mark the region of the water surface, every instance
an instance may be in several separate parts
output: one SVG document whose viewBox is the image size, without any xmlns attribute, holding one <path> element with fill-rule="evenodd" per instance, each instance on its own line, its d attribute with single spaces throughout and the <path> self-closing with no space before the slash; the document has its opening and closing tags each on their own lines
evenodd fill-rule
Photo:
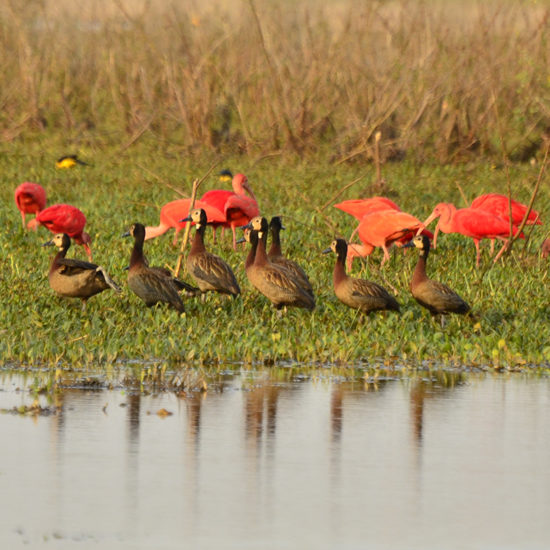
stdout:
<svg viewBox="0 0 550 550">
<path fill-rule="evenodd" d="M 60 406 L 58 413 L 45 416 L 0 414 L 3 449 L 0 455 L 0 491 L 3 503 L 0 519 L 0 548 L 44 548 L 221 549 L 379 549 L 465 549 L 550 548 L 550 429 L 550 384 L 548 379 L 443 373 L 435 377 L 382 381 L 377 384 L 332 380 L 273 381 L 268 373 L 229 375 L 206 393 L 145 395 L 125 390 L 65 390 L 52 401 L 41 396 L 43 406 Z M 34 402 L 23 378 L 12 374 L 1 377 L 0 408 L 9 409 Z M 161 408 L 173 414 L 158 416 Z"/>
</svg>

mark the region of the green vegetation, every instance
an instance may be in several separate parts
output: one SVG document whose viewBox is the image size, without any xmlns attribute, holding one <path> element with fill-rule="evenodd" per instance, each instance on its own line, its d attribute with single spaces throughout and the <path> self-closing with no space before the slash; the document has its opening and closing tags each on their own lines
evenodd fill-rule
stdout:
<svg viewBox="0 0 550 550">
<path fill-rule="evenodd" d="M 550 103 L 548 2 L 329 2 L 274 3 L 262 0 L 236 1 L 217 6 L 208 2 L 194 10 L 161 3 L 94 2 L 83 7 L 67 2 L 8 2 L 0 8 L 0 46 L 12 55 L 2 56 L 0 94 L 0 237 L 1 255 L 0 362 L 27 365 L 114 365 L 118 361 L 158 361 L 172 364 L 295 361 L 306 364 L 343 365 L 377 361 L 407 365 L 425 361 L 499 367 L 545 365 L 550 358 L 548 264 L 537 255 L 548 226 L 536 227 L 527 243 L 516 242 L 512 255 L 482 275 L 475 270 L 473 243 L 457 235 L 444 235 L 430 259 L 429 273 L 457 290 L 478 312 L 476 321 L 450 315 L 444 329 L 416 304 L 407 288 L 417 255 L 394 250 L 391 262 L 381 270 L 378 251 L 366 262 L 355 261 L 353 273 L 369 277 L 396 292 L 403 314 L 361 317 L 338 302 L 332 292 L 331 274 L 334 258 L 320 255 L 335 235 L 349 236 L 356 221 L 332 207 L 330 202 L 385 193 L 406 210 L 423 220 L 441 199 L 463 206 L 479 193 L 511 191 L 515 199 L 528 202 L 547 151 Z M 163 308 L 149 310 L 125 288 L 121 297 L 108 291 L 91 299 L 83 313 L 79 302 L 59 299 L 50 291 L 46 275 L 53 251 L 39 248 L 50 234 L 24 232 L 13 199 L 13 190 L 21 181 L 35 181 L 47 188 L 49 204 L 67 202 L 84 210 L 93 242 L 94 261 L 106 267 L 118 283 L 125 283 L 131 243 L 119 237 L 134 221 L 156 226 L 161 204 L 179 197 L 174 188 L 188 195 L 193 181 L 214 166 L 247 173 L 265 216 L 282 215 L 288 230 L 283 235 L 283 250 L 306 267 L 318 295 L 316 311 L 291 310 L 282 318 L 248 286 L 242 267 L 245 251 L 231 251 L 228 239 L 211 248 L 233 266 L 244 291 L 241 298 L 233 301 L 217 296 L 187 301 L 185 316 Z M 145 244 L 150 263 L 175 267 L 178 255 L 168 234 Z M 55 170 L 55 159 L 72 152 L 94 166 Z M 535 206 L 549 224 L 550 200 L 546 174 Z M 219 186 L 212 174 L 199 192 Z M 84 257 L 81 247 L 73 246 L 68 256 Z M 339 196 L 337 192 L 357 180 Z"/>
<path fill-rule="evenodd" d="M 349 235 L 357 222 L 352 217 L 329 206 L 321 213 L 317 210 L 345 185 L 364 175 L 337 200 L 371 193 L 375 168 L 354 165 L 334 167 L 320 162 L 293 164 L 272 158 L 253 164 L 245 157 L 224 159 L 223 165 L 247 174 L 265 215 L 282 215 L 288 230 L 282 234 L 284 250 L 306 267 L 318 296 L 316 311 L 290 310 L 281 319 L 264 298 L 251 289 L 243 273 L 244 250 L 232 251 L 229 235 L 213 247 L 210 231 L 206 242 L 233 266 L 244 292 L 241 299 L 232 300 L 211 294 L 204 303 L 197 299 L 186 300 L 186 313 L 182 316 L 163 307 L 148 310 L 125 286 L 122 296 L 107 291 L 89 300 L 86 311 L 82 313 L 80 302 L 57 298 L 50 290 L 46 275 L 53 251 L 39 247 L 50 235 L 43 227 L 36 233 L 24 232 L 11 194 L 17 183 L 28 179 L 40 182 L 49 192 L 49 203 L 66 202 L 79 206 L 88 216 L 87 227 L 93 239 L 94 261 L 106 267 L 117 282 L 124 283 L 132 243 L 120 236 L 134 221 L 156 226 L 160 206 L 178 196 L 167 184 L 189 192 L 192 179 L 206 173 L 211 161 L 192 165 L 169 149 L 158 150 L 154 144 L 144 142 L 122 155 L 93 157 L 93 166 L 63 171 L 54 169 L 55 154 L 37 153 L 38 148 L 11 146 L 0 162 L 4 183 L 1 193 L 0 226 L 3 260 L 0 356 L 4 362 L 38 365 L 114 363 L 118 360 L 160 360 L 171 364 L 244 362 L 249 364 L 294 361 L 309 364 L 342 364 L 375 361 L 407 365 L 426 360 L 482 366 L 542 365 L 550 359 L 549 264 L 537 253 L 547 230 L 537 226 L 527 244 L 518 241 L 510 257 L 487 271 L 482 278 L 475 268 L 475 255 L 472 240 L 456 235 L 442 235 L 439 248 L 430 255 L 429 274 L 449 284 L 471 303 L 478 317 L 475 321 L 450 315 L 444 328 L 416 304 L 407 289 L 417 254 L 393 250 L 391 262 L 380 270 L 381 253 L 377 250 L 366 263 L 355 259 L 354 271 L 396 290 L 403 314 L 373 315 L 364 319 L 337 301 L 332 291 L 331 275 L 334 257 L 320 254 L 336 234 Z M 438 200 L 450 200 L 463 207 L 460 188 L 469 200 L 481 192 L 506 190 L 506 170 L 482 162 L 457 166 L 415 165 L 406 162 L 384 165 L 385 191 L 405 210 L 424 220 Z M 510 180 L 515 198 L 526 202 L 541 167 L 524 164 L 510 167 Z M 146 243 L 145 251 L 152 265 L 175 266 L 179 250 L 171 247 L 172 232 Z M 550 198 L 545 187 L 536 204 L 544 219 L 548 217 Z M 200 192 L 219 186 L 216 176 L 208 177 Z M 74 245 L 68 254 L 84 257 L 83 248 Z M 484 243 L 484 265 L 488 265 L 488 243 Z"/>
</svg>

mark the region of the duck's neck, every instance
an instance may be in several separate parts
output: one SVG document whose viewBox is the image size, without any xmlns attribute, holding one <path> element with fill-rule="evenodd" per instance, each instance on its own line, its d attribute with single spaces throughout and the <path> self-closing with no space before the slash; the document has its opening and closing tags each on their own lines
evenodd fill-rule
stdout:
<svg viewBox="0 0 550 550">
<path fill-rule="evenodd" d="M 143 252 L 143 239 L 135 239 L 134 246 L 131 254 L 130 263 L 130 269 L 135 266 L 139 266 L 145 264 Z"/>
<path fill-rule="evenodd" d="M 206 225 L 201 224 L 197 226 L 197 227 L 190 251 L 190 255 L 198 254 L 205 251 L 204 240 L 204 234 L 206 229 Z"/>
<path fill-rule="evenodd" d="M 246 258 L 245 263 L 245 270 L 246 270 L 254 264 L 257 249 L 258 241 L 254 240 L 255 241 L 251 241 L 251 245 L 250 250 Z"/>
<path fill-rule="evenodd" d="M 334 267 L 333 274 L 333 283 L 335 287 L 343 281 L 348 277 L 345 270 L 345 266 L 346 254 L 344 253 L 338 253 L 337 259 Z"/>
<path fill-rule="evenodd" d="M 258 243 L 255 257 L 254 262 L 255 265 L 265 265 L 268 261 L 266 251 L 266 247 L 267 233 L 262 231 L 262 236 L 258 238 Z"/>
<path fill-rule="evenodd" d="M 55 270 L 59 267 L 60 263 L 60 262 L 66 255 L 68 249 L 64 248 L 60 249 L 56 255 L 53 260 L 50 268 L 50 272 L 54 271 Z"/>
<path fill-rule="evenodd" d="M 411 288 L 422 282 L 428 279 L 426 272 L 427 253 L 424 251 L 422 251 L 419 256 L 412 278 L 411 283 Z"/>
<path fill-rule="evenodd" d="M 272 226 L 271 231 L 271 245 L 268 253 L 268 257 L 277 257 L 282 255 L 281 245 L 280 238 L 280 230 Z"/>
</svg>

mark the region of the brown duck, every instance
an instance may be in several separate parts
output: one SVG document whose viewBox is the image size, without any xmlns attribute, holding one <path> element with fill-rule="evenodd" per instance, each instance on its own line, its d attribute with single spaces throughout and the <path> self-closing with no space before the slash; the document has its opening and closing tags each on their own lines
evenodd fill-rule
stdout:
<svg viewBox="0 0 550 550">
<path fill-rule="evenodd" d="M 420 250 L 419 258 L 414 271 L 410 285 L 410 289 L 413 296 L 420 305 L 428 309 L 432 315 L 439 314 L 450 313 L 467 314 L 470 310 L 470 306 L 456 293 L 445 285 L 429 278 L 426 273 L 426 265 L 427 259 L 430 249 L 430 239 L 425 235 L 418 235 L 403 247 L 416 247 Z"/>
<path fill-rule="evenodd" d="M 269 259 L 273 264 L 282 266 L 290 272 L 296 279 L 301 286 L 312 296 L 314 296 L 313 290 L 310 282 L 305 272 L 299 264 L 283 255 L 282 252 L 280 237 L 280 231 L 285 229 L 279 216 L 273 216 L 270 221 L 269 226 L 271 233 L 271 245 L 267 255 Z"/>
<path fill-rule="evenodd" d="M 335 239 L 329 248 L 323 251 L 323 253 L 335 252 L 337 258 L 333 272 L 333 284 L 335 294 L 340 301 L 350 307 L 361 311 L 367 313 L 378 310 L 389 310 L 400 311 L 399 305 L 395 298 L 382 286 L 368 280 L 351 277 L 346 274 L 345 267 L 348 245 L 344 239 Z"/>
<path fill-rule="evenodd" d="M 49 241 L 41 246 L 56 246 L 59 251 L 53 259 L 50 268 L 48 277 L 50 286 L 59 296 L 80 298 L 83 302 L 82 306 L 84 309 L 87 299 L 111 287 L 116 293 L 121 293 L 120 287 L 113 281 L 104 268 L 95 264 L 75 259 L 66 259 L 66 254 L 71 244 L 70 237 L 66 234 L 57 234 Z"/>
<path fill-rule="evenodd" d="M 315 306 L 315 301 L 292 277 L 285 269 L 274 265 L 268 260 L 261 233 L 252 229 L 248 234 L 251 249 L 245 265 L 247 277 L 252 285 L 261 293 L 270 300 L 276 309 L 280 309 L 286 306 L 300 307 L 312 310 Z M 253 262 L 247 261 L 253 257 Z"/>
<path fill-rule="evenodd" d="M 207 217 L 206 212 L 202 209 L 194 209 L 187 218 L 181 221 L 195 221 L 196 231 L 192 244 L 190 252 L 186 260 L 186 266 L 188 271 L 193 278 L 202 293 L 209 291 L 214 291 L 220 293 L 229 294 L 235 297 L 240 294 L 240 289 L 235 276 L 230 266 L 220 257 L 207 251 L 204 244 L 204 238 L 207 222 Z"/>
<path fill-rule="evenodd" d="M 134 237 L 134 245 L 131 255 L 128 276 L 128 286 L 149 308 L 159 302 L 167 303 L 179 312 L 184 312 L 184 306 L 178 291 L 185 289 L 190 295 L 194 295 L 198 289 L 174 277 L 167 269 L 156 267 L 150 267 L 143 253 L 143 245 L 145 237 L 145 227 L 139 223 L 134 223 L 124 237 L 129 236 Z"/>
</svg>

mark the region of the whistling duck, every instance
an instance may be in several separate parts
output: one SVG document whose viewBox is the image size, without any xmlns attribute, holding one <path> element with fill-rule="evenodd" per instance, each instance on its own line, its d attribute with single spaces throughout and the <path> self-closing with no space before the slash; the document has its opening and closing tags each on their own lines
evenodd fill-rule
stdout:
<svg viewBox="0 0 550 550">
<path fill-rule="evenodd" d="M 201 292 L 214 291 L 221 293 L 229 294 L 235 297 L 241 292 L 234 274 L 230 266 L 220 257 L 207 251 L 204 244 L 204 238 L 207 222 L 207 215 L 204 209 L 198 208 L 193 210 L 189 216 L 182 221 L 192 221 L 195 223 L 196 231 L 192 244 L 190 252 L 187 257 L 186 266 L 188 271 L 195 281 Z"/>
<path fill-rule="evenodd" d="M 287 269 L 298 281 L 304 289 L 313 296 L 313 290 L 310 282 L 306 274 L 300 265 L 282 255 L 280 236 L 280 231 L 285 229 L 279 216 L 274 216 L 269 223 L 269 227 L 271 231 L 271 245 L 267 255 L 269 260 L 275 265 L 279 265 Z"/>
<path fill-rule="evenodd" d="M 128 286 L 149 308 L 159 302 L 166 302 L 180 313 L 184 311 L 184 306 L 179 293 L 183 289 L 195 294 L 197 289 L 172 276 L 167 269 L 156 267 L 150 267 L 143 253 L 143 245 L 145 237 L 145 227 L 139 223 L 135 223 L 123 237 L 132 236 L 134 240 L 134 246 L 131 255 L 128 276 Z"/>
<path fill-rule="evenodd" d="M 290 274 L 287 270 L 271 263 L 268 259 L 262 239 L 262 233 L 267 230 L 267 220 L 264 231 L 253 230 L 248 233 L 251 249 L 249 256 L 255 255 L 253 263 L 246 268 L 247 277 L 252 285 L 261 293 L 270 300 L 276 309 L 280 309 L 286 306 L 302 307 L 312 310 L 315 306 L 314 298 L 305 291 Z"/>
<path fill-rule="evenodd" d="M 120 293 L 121 289 L 110 277 L 104 268 L 95 264 L 75 259 L 66 259 L 66 254 L 71 244 L 70 237 L 66 234 L 57 234 L 49 241 L 41 246 L 56 246 L 59 251 L 53 259 L 50 268 L 48 277 L 50 286 L 59 296 L 80 298 L 84 309 L 87 299 L 111 287 L 115 292 Z"/>
<path fill-rule="evenodd" d="M 358 309 L 366 313 L 378 310 L 389 310 L 400 311 L 399 305 L 395 298 L 382 286 L 370 281 L 362 279 L 350 277 L 346 273 L 345 265 L 348 248 L 347 242 L 343 239 L 335 239 L 331 244 L 329 248 L 323 251 L 323 253 L 328 253 L 332 250 L 337 256 L 333 272 L 333 284 L 335 294 L 340 301 L 351 308 Z"/>
<path fill-rule="evenodd" d="M 89 166 L 89 164 L 81 160 L 75 155 L 66 155 L 59 158 L 56 162 L 56 168 L 62 169 L 71 168 L 78 164 L 80 165 Z"/>
<path fill-rule="evenodd" d="M 25 228 L 25 218 L 26 214 L 37 214 L 45 208 L 46 204 L 46 193 L 43 187 L 37 183 L 29 182 L 24 182 L 17 186 L 14 192 L 14 196 L 17 208 L 18 208 L 21 214 L 23 225 Z"/>
<path fill-rule="evenodd" d="M 545 239 L 542 245 L 541 250 L 542 258 L 547 258 L 550 254 L 550 238 L 546 238 L 548 239 Z"/>
<path fill-rule="evenodd" d="M 415 247 L 419 249 L 419 257 L 410 284 L 410 289 L 413 296 L 420 305 L 428 309 L 432 315 L 446 313 L 455 313 L 464 314 L 470 312 L 470 306 L 456 293 L 445 285 L 429 278 L 426 273 L 426 265 L 427 259 L 430 249 L 430 241 L 428 237 L 424 235 L 418 235 L 403 247 Z"/>
</svg>

